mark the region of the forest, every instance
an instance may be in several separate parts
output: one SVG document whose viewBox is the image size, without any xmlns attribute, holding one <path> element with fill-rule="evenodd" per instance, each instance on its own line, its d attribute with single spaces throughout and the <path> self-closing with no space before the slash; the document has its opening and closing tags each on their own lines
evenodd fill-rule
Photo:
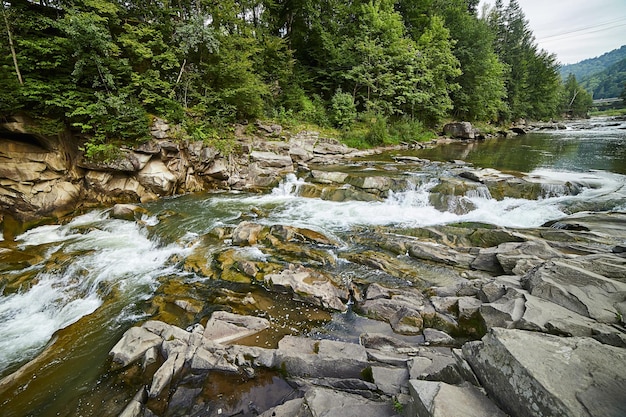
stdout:
<svg viewBox="0 0 626 417">
<path fill-rule="evenodd" d="M 546 120 L 566 113 L 581 116 L 591 107 L 591 97 L 573 77 L 562 83 L 556 56 L 538 48 L 519 2 L 497 0 L 492 8 L 478 11 L 478 0 L 41 0 L 4 0 L 2 10 L 3 28 L 0 61 L 0 114 L 5 120 L 20 112 L 35 119 L 47 134 L 69 129 L 86 140 L 85 148 L 89 157 L 105 153 L 110 146 L 146 140 L 151 117 L 160 117 L 183 126 L 183 134 L 202 141 L 218 138 L 233 124 L 264 118 L 282 123 L 304 122 L 338 130 L 346 141 L 358 146 L 373 146 L 416 137 L 448 120 L 503 123 L 520 119 Z"/>
</svg>

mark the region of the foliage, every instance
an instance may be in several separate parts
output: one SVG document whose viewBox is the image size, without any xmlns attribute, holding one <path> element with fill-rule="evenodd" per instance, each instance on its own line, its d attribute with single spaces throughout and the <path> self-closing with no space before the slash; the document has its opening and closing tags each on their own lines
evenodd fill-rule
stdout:
<svg viewBox="0 0 626 417">
<path fill-rule="evenodd" d="M 485 21 L 476 17 L 477 0 L 313 0 L 180 1 L 176 2 L 96 0 L 56 0 L 44 2 L 23 1 L 5 2 L 3 10 L 10 23 L 0 39 L 0 113 L 4 118 L 20 112 L 53 120 L 87 138 L 85 150 L 89 156 L 107 158 L 114 147 L 147 139 L 150 114 L 184 125 L 191 137 L 227 148 L 231 145 L 218 139 L 229 135 L 227 127 L 235 122 L 268 117 L 297 127 L 303 123 L 340 128 L 345 139 L 362 147 L 412 141 L 430 137 L 430 130 L 451 117 L 474 121 L 526 117 L 539 118 L 552 117 L 563 104 L 555 57 L 538 50 L 518 2 L 511 0 L 507 7 L 499 0 Z M 24 85 L 16 75 L 16 60 Z"/>
<path fill-rule="evenodd" d="M 561 106 L 562 112 L 573 117 L 586 117 L 593 104 L 592 96 L 583 88 L 578 83 L 574 75 L 570 73 L 564 85 L 563 90 Z"/>
<path fill-rule="evenodd" d="M 606 53 L 598 57 L 583 60 L 583 61 L 573 64 L 561 66 L 560 73 L 563 80 L 566 80 L 569 74 L 573 74 L 578 80 L 584 80 L 588 78 L 604 71 L 611 66 L 626 58 L 626 44 L 618 49 Z"/>
<path fill-rule="evenodd" d="M 331 116 L 331 120 L 334 126 L 341 128 L 349 128 L 354 121 L 357 115 L 356 106 L 352 95 L 339 90 L 332 96 L 330 110 Z"/>
</svg>

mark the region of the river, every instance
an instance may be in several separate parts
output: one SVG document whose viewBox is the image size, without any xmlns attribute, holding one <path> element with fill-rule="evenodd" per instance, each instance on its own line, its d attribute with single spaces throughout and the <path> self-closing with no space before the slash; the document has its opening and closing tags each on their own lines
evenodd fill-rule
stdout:
<svg viewBox="0 0 626 417">
<path fill-rule="evenodd" d="M 212 260 L 229 249 L 229 241 L 213 237 L 247 219 L 266 225 L 287 225 L 311 229 L 340 242 L 336 249 L 327 249 L 328 264 L 319 267 L 343 281 L 402 281 L 404 277 L 390 276 L 352 263 L 341 256 L 365 244 L 354 235 L 366 235 L 369 228 L 383 226 L 408 229 L 449 223 L 478 222 L 513 228 L 532 228 L 581 210 L 626 210 L 626 123 L 603 119 L 571 123 L 567 130 L 549 131 L 511 138 L 442 146 L 419 151 L 386 153 L 338 167 L 318 167 L 327 171 L 339 171 L 356 175 L 389 175 L 403 180 L 405 188 L 388 192 L 384 199 L 368 201 L 361 199 L 324 199 L 306 193 L 308 182 L 301 176 L 290 175 L 268 194 L 197 194 L 168 198 L 145 205 L 146 213 L 138 222 L 112 219 L 108 208 L 87 212 L 61 224 L 36 227 L 9 241 L 0 242 L 0 375 L 0 408 L 2 416 L 116 416 L 143 382 L 141 375 L 110 371 L 109 351 L 126 329 L 148 319 L 158 319 L 184 327 L 206 319 L 212 311 L 230 306 L 226 300 L 230 295 L 252 293 L 267 300 L 265 313 L 274 319 L 277 334 L 310 334 L 353 341 L 365 329 L 390 332 L 387 325 L 349 313 L 331 313 L 295 302 L 284 295 L 270 292 L 258 284 L 225 281 L 186 267 L 184 261 L 202 246 Z M 447 211 L 433 205 L 432 190 L 445 179 L 455 177 L 456 171 L 450 160 L 464 160 L 478 167 L 491 168 L 521 176 L 540 178 L 544 188 L 538 199 L 511 197 L 497 199 L 477 188 L 461 197 L 472 209 Z M 412 265 L 430 284 L 457 272 L 424 263 Z M 244 258 L 263 262 L 274 256 L 260 246 L 237 249 Z M 400 162 L 399 156 L 426 158 L 440 163 L 423 165 Z M 177 309 L 173 299 L 186 299 L 198 308 L 192 313 Z M 575 194 L 552 184 L 577 183 Z M 271 311 L 279 306 L 289 314 Z"/>
</svg>

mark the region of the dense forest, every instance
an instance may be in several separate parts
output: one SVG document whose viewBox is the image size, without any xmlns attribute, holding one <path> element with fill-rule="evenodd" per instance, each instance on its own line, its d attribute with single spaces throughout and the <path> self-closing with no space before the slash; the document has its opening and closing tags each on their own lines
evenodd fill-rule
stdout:
<svg viewBox="0 0 626 417">
<path fill-rule="evenodd" d="M 263 118 L 285 121 L 300 121 L 339 129 L 348 137 L 355 137 L 367 146 L 414 136 L 449 119 L 504 122 L 521 118 L 548 119 L 563 113 L 586 112 L 587 98 L 574 78 L 562 84 L 555 56 L 538 49 L 519 2 L 497 0 L 494 6 L 478 15 L 478 0 L 128 0 L 4 0 L 2 9 L 3 33 L 0 60 L 0 115 L 6 118 L 19 113 L 29 114 L 50 132 L 67 127 L 87 138 L 86 150 L 93 156 L 115 143 L 145 139 L 151 117 L 157 116 L 182 125 L 184 133 L 198 139 L 210 139 L 232 123 Z"/>
</svg>

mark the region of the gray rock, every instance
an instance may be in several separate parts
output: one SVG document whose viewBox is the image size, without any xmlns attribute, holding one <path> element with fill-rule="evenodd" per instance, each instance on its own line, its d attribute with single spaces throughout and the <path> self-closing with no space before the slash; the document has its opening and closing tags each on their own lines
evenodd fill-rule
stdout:
<svg viewBox="0 0 626 417">
<path fill-rule="evenodd" d="M 159 336 L 141 327 L 132 327 L 124 333 L 123 337 L 118 342 L 111 350 L 109 354 L 113 356 L 113 361 L 123 367 L 124 367 L 138 360 L 143 356 L 145 352 L 154 347 L 161 345 L 163 339 Z"/>
<path fill-rule="evenodd" d="M 626 415 L 626 398 L 623 394 L 626 383 L 626 350 L 602 344 L 591 338 L 565 338 L 544 334 L 519 330 L 494 329 L 481 340 L 463 345 L 463 353 L 487 391 L 507 412 L 516 417 L 546 416 L 557 417 L 586 417 L 593 416 L 614 417 Z"/>
<path fill-rule="evenodd" d="M 463 382 L 464 380 L 457 366 L 457 361 L 450 350 L 446 351 L 422 348 L 418 356 L 411 359 L 408 365 L 409 369 L 410 379 L 420 379 L 434 381 L 442 381 L 451 384 L 458 384 Z"/>
<path fill-rule="evenodd" d="M 474 261 L 475 257 L 467 253 L 461 253 L 444 245 L 427 242 L 417 242 L 408 246 L 408 251 L 410 256 L 419 259 L 431 261 L 459 267 L 468 268 Z"/>
<path fill-rule="evenodd" d="M 276 365 L 292 376 L 330 378 L 361 378 L 363 372 L 369 365 L 365 348 L 357 344 L 326 340 L 316 341 L 309 339 L 291 336 L 286 336 L 280 341 L 276 356 Z"/>
<path fill-rule="evenodd" d="M 111 211 L 111 217 L 116 219 L 129 220 L 135 220 L 137 215 L 146 212 L 146 210 L 136 205 L 130 204 L 116 204 Z"/>
<path fill-rule="evenodd" d="M 217 311 L 212 314 L 210 319 L 207 323 L 204 332 L 204 338 L 219 344 L 227 344 L 237 340 L 257 333 L 270 327 L 270 323 L 267 319 L 250 316 L 243 316 L 223 311 Z"/>
<path fill-rule="evenodd" d="M 283 404 L 272 408 L 266 411 L 259 415 L 259 417 L 297 417 L 302 416 L 298 413 L 301 409 L 304 402 L 304 398 L 298 398 L 291 400 L 287 401 Z"/>
<path fill-rule="evenodd" d="M 144 387 L 142 387 L 124 409 L 117 417 L 138 417 L 142 415 L 143 407 L 144 404 L 147 399 L 147 394 Z"/>
<path fill-rule="evenodd" d="M 539 268 L 535 269 L 525 276 L 522 281 L 523 287 L 533 295 L 557 304 L 581 315 L 592 318 L 600 322 L 613 323 L 618 322 L 618 305 L 626 300 L 626 258 L 607 254 L 601 256 L 591 255 L 570 260 L 556 260 L 548 262 Z"/>
<path fill-rule="evenodd" d="M 396 368 L 377 366 L 371 366 L 372 372 L 373 380 L 379 390 L 388 395 L 395 395 L 403 392 L 407 392 L 408 390 L 409 371 L 405 368 Z"/>
<path fill-rule="evenodd" d="M 424 328 L 423 331 L 424 338 L 426 343 L 430 345 L 450 345 L 455 343 L 455 339 L 448 334 L 442 331 L 436 329 L 428 328 Z"/>
<path fill-rule="evenodd" d="M 262 225 L 246 221 L 239 223 L 232 233 L 232 244 L 238 246 L 255 245 L 259 239 L 259 235 L 263 229 Z"/>
<path fill-rule="evenodd" d="M 298 416 L 325 417 L 344 417 L 348 416 L 371 417 L 391 417 L 395 415 L 390 402 L 380 402 L 369 400 L 354 394 L 340 392 L 320 387 L 314 387 L 305 393 L 304 403 L 300 410 Z"/>
<path fill-rule="evenodd" d="M 506 328 L 513 327 L 523 316 L 525 309 L 525 300 L 524 295 L 521 291 L 514 288 L 509 288 L 504 296 L 492 303 L 486 303 L 479 307 L 479 314 L 487 329 L 495 327 L 502 327 Z"/>
<path fill-rule="evenodd" d="M 506 414 L 501 410 L 482 393 L 475 387 L 469 384 L 458 386 L 450 385 L 442 382 L 438 382 L 411 380 L 409 384 L 410 391 L 414 401 L 414 406 L 415 410 L 409 415 L 415 415 L 419 417 L 456 417 L 460 416 L 467 417 L 506 417 Z"/>
<path fill-rule="evenodd" d="M 470 139 L 475 139 L 475 131 L 470 122 L 455 122 L 444 125 L 443 132 L 444 134 L 453 138 Z"/>
<path fill-rule="evenodd" d="M 253 151 L 250 155 L 251 160 L 256 163 L 262 168 L 279 168 L 286 169 L 289 171 L 293 171 L 293 161 L 289 155 L 283 155 L 270 152 Z"/>
</svg>

